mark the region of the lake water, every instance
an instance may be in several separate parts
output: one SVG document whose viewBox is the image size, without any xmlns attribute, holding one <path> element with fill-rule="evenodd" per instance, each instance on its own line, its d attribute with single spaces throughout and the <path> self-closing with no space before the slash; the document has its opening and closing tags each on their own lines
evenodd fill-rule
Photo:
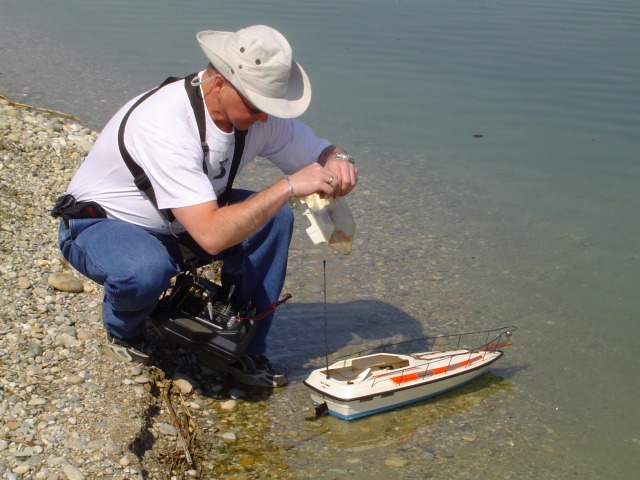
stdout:
<svg viewBox="0 0 640 480">
<path fill-rule="evenodd" d="M 407 336 L 517 325 L 514 344 L 484 382 L 463 392 L 351 424 L 328 418 L 311 444 L 332 454 L 303 465 L 318 478 L 333 478 L 352 467 L 352 457 L 373 466 L 380 452 L 411 456 L 413 466 L 394 470 L 384 464 L 358 478 L 561 478 L 632 479 L 640 476 L 640 340 L 640 54 L 640 3 L 622 0 L 561 0 L 553 2 L 441 0 L 297 1 L 187 1 L 0 0 L 0 89 L 16 100 L 69 112 L 97 131 L 124 101 L 171 75 L 184 75 L 203 67 L 206 61 L 193 36 L 201 29 L 231 30 L 260 22 L 284 32 L 312 81 L 314 98 L 303 120 L 356 156 L 363 181 L 349 201 L 359 226 L 353 251 L 347 259 L 310 246 L 302 234 L 294 244 L 288 285 L 295 299 L 272 334 L 272 357 L 293 363 L 293 379 L 301 380 L 315 357 L 323 352 L 322 299 L 321 257 L 328 259 L 330 351 L 334 352 L 349 344 Z M 272 416 L 309 400 L 299 382 L 268 400 Z M 476 436 L 461 436 L 461 424 Z M 368 436 L 370 450 L 360 446 Z"/>
</svg>

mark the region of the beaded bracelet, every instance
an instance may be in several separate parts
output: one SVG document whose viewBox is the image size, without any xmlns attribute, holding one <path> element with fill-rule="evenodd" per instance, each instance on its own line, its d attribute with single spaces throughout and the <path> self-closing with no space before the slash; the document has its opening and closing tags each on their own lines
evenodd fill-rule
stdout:
<svg viewBox="0 0 640 480">
<path fill-rule="evenodd" d="M 288 184 L 289 189 L 290 193 L 289 204 L 292 209 L 296 208 L 295 207 L 295 201 L 296 197 L 294 191 L 293 185 L 288 175 L 285 178 Z"/>
</svg>

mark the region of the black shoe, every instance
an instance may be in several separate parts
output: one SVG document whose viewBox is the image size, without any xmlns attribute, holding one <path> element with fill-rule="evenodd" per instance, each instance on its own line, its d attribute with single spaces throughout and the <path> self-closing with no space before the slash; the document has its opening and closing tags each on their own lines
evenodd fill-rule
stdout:
<svg viewBox="0 0 640 480">
<path fill-rule="evenodd" d="M 121 339 L 107 332 L 107 343 L 106 347 L 107 353 L 117 361 L 125 363 L 136 363 L 146 365 L 150 364 L 150 357 L 148 353 L 149 347 L 143 334 L 129 339 Z"/>
<path fill-rule="evenodd" d="M 284 387 L 289 383 L 288 379 L 284 373 L 278 373 L 265 355 L 257 355 L 245 354 L 237 361 L 231 364 L 225 364 L 210 357 L 202 358 L 206 364 L 210 364 L 215 369 L 229 373 L 240 382 L 246 385 L 267 388 L 271 388 Z"/>
</svg>

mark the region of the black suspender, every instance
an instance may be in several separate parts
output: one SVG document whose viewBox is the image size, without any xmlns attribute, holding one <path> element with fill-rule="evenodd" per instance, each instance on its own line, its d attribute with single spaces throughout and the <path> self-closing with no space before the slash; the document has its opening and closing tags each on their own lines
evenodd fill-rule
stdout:
<svg viewBox="0 0 640 480">
<path fill-rule="evenodd" d="M 238 171 L 244 148 L 246 135 L 248 131 L 246 130 L 234 130 L 235 141 L 233 158 L 226 188 L 218 198 L 218 203 L 222 205 L 227 203 L 232 189 L 232 185 L 235 179 L 235 177 Z"/>
<path fill-rule="evenodd" d="M 204 105 L 202 99 L 199 95 L 199 87 L 191 85 L 191 80 L 197 76 L 197 72 L 185 78 L 184 84 L 186 92 L 195 115 L 200 139 L 203 152 L 203 168 L 205 173 L 207 173 L 206 161 L 209 151 L 209 147 L 206 141 L 206 129 Z"/>
<path fill-rule="evenodd" d="M 126 148 L 124 141 L 124 132 L 127 120 L 135 108 L 139 106 L 142 102 L 166 85 L 182 79 L 177 77 L 169 77 L 162 84 L 146 93 L 136 101 L 124 116 L 118 131 L 118 146 L 123 159 L 133 176 L 136 187 L 145 193 L 154 206 L 158 208 L 156 198 L 150 180 L 144 171 L 133 159 Z M 206 175 L 207 171 L 206 160 L 209 152 L 209 148 L 206 142 L 206 121 L 204 105 L 199 95 L 199 87 L 191 84 L 192 79 L 196 77 L 197 72 L 184 78 L 184 85 L 196 118 L 203 154 L 203 169 Z M 222 205 L 226 203 L 230 194 L 234 180 L 238 170 L 244 148 L 247 131 L 234 130 L 235 142 L 233 157 L 227 184 L 224 191 L 218 198 L 218 203 Z M 160 213 L 170 222 L 174 220 L 173 214 L 167 209 L 159 209 Z"/>
</svg>

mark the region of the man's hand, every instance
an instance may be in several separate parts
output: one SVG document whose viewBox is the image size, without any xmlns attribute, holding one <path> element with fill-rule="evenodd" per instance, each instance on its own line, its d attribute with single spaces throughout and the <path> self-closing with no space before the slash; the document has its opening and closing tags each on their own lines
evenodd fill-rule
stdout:
<svg viewBox="0 0 640 480">
<path fill-rule="evenodd" d="M 336 153 L 346 153 L 341 149 L 334 146 L 330 146 L 325 149 L 321 155 L 318 163 L 323 166 L 328 171 L 333 178 L 331 185 L 333 189 L 332 193 L 327 196 L 334 197 L 341 197 L 349 194 L 357 184 L 358 178 L 358 171 L 356 166 L 352 163 L 342 158 L 335 156 Z"/>
<path fill-rule="evenodd" d="M 301 198 L 314 193 L 318 193 L 322 198 L 333 196 L 337 185 L 336 175 L 318 163 L 313 163 L 303 168 L 289 177 L 296 197 Z"/>
</svg>

